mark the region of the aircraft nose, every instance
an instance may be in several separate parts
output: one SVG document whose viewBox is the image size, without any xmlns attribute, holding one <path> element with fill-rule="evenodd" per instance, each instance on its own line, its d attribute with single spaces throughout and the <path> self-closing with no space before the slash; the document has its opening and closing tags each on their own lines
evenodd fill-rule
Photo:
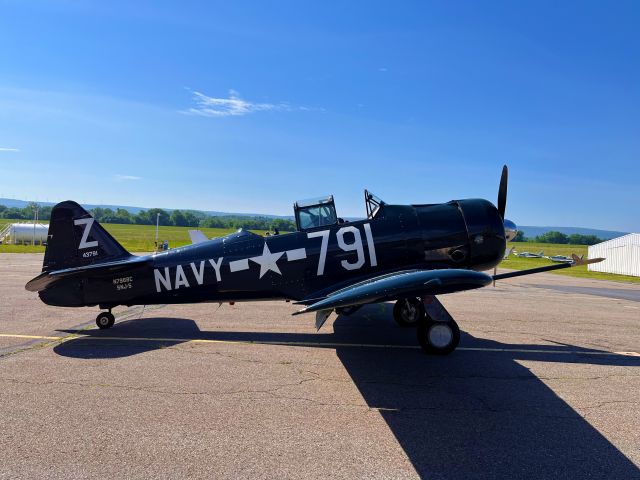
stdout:
<svg viewBox="0 0 640 480">
<path fill-rule="evenodd" d="M 504 219 L 504 228 L 506 241 L 512 241 L 516 236 L 518 232 L 517 226 L 513 221 L 506 219 Z"/>
</svg>

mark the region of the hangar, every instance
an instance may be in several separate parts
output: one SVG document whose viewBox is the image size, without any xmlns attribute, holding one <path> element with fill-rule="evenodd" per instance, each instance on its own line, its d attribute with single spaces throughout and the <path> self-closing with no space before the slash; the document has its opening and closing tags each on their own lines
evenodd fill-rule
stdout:
<svg viewBox="0 0 640 480">
<path fill-rule="evenodd" d="M 605 260 L 596 264 L 590 264 L 588 267 L 589 271 L 593 271 L 634 276 L 640 276 L 640 233 L 632 233 L 600 243 L 588 247 L 588 258 L 604 257 Z"/>
</svg>

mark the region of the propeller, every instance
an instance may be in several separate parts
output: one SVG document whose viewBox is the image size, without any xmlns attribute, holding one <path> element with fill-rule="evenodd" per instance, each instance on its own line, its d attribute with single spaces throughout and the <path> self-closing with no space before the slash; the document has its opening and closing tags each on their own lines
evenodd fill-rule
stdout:
<svg viewBox="0 0 640 480">
<path fill-rule="evenodd" d="M 507 165 L 503 165 L 502 173 L 499 187 L 497 207 L 500 215 L 503 221 L 505 217 L 506 203 L 507 199 L 508 181 L 508 169 Z"/>
<path fill-rule="evenodd" d="M 505 218 L 508 184 L 508 169 L 507 165 L 504 165 L 502 171 L 499 187 L 497 206 L 498 212 L 503 221 L 506 241 L 510 241 L 514 239 L 517 233 L 517 227 L 515 223 Z M 494 269 L 494 277 L 497 273 L 497 265 Z M 493 285 L 495 288 L 495 279 Z"/>
<path fill-rule="evenodd" d="M 499 188 L 497 206 L 498 212 L 503 221 L 505 232 L 505 237 L 507 241 L 512 241 L 515 237 L 518 231 L 515 223 L 505 218 L 508 184 L 508 169 L 507 165 L 504 165 L 502 171 Z"/>
</svg>

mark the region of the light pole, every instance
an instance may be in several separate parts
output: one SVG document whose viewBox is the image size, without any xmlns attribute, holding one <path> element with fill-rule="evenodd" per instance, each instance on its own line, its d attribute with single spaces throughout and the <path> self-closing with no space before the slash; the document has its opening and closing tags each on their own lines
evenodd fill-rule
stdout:
<svg viewBox="0 0 640 480">
<path fill-rule="evenodd" d="M 157 213 L 156 230 L 156 236 L 155 241 L 156 253 L 158 250 L 158 239 L 159 223 L 160 213 Z"/>
<path fill-rule="evenodd" d="M 32 246 L 35 246 L 36 229 L 36 225 L 38 218 L 38 205 L 36 205 L 34 211 L 34 218 L 33 231 Z"/>
</svg>

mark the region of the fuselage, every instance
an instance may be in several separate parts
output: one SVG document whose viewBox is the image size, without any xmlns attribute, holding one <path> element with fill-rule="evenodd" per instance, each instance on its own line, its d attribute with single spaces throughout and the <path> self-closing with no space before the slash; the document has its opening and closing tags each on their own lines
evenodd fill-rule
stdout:
<svg viewBox="0 0 640 480">
<path fill-rule="evenodd" d="M 266 299 L 285 299 L 300 300 L 317 297 L 358 280 L 406 269 L 440 269 L 451 268 L 481 270 L 493 268 L 503 259 L 506 243 L 503 222 L 495 206 L 486 200 L 470 199 L 430 205 L 383 205 L 372 218 L 329 225 L 306 230 L 265 237 L 245 231 L 137 259 L 130 268 L 65 280 L 39 293 L 42 300 L 51 305 L 74 306 L 97 305 L 107 308 L 118 305 L 212 302 Z"/>
</svg>

